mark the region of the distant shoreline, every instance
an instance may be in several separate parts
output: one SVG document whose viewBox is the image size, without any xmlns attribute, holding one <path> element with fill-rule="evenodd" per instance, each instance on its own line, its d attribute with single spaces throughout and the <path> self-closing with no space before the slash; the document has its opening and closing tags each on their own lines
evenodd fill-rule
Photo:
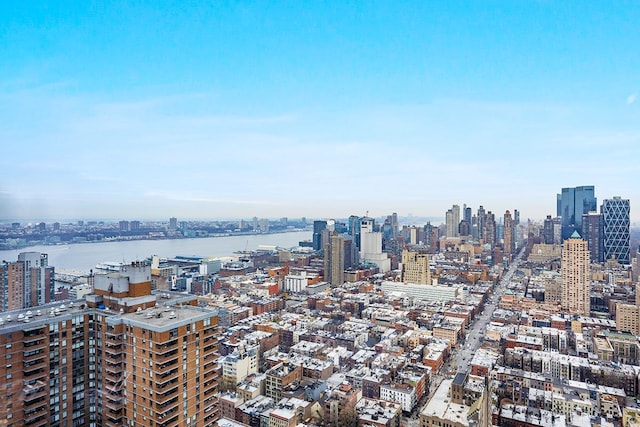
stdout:
<svg viewBox="0 0 640 427">
<path fill-rule="evenodd" d="M 179 237 L 173 236 L 147 236 L 143 235 L 137 236 L 121 236 L 110 238 L 105 238 L 100 240 L 82 241 L 69 241 L 49 243 L 42 241 L 30 241 L 25 245 L 10 246 L 0 245 L 0 250 L 5 251 L 19 250 L 28 249 L 32 247 L 41 246 L 59 247 L 69 245 L 80 245 L 100 243 L 125 242 L 132 241 L 153 241 L 176 240 L 197 240 L 209 238 L 215 238 L 241 236 L 256 236 L 311 231 L 311 228 L 298 228 L 294 229 L 280 230 L 269 232 L 255 232 L 251 231 L 235 232 L 214 233 L 200 236 Z"/>
</svg>

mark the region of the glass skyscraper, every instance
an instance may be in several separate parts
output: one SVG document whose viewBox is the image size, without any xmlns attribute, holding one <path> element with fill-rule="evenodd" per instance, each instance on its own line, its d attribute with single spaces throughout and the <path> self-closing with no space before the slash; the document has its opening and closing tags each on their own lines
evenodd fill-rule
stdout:
<svg viewBox="0 0 640 427">
<path fill-rule="evenodd" d="M 607 260 L 614 258 L 621 264 L 630 264 L 630 200 L 618 197 L 611 199 L 605 199 L 601 207 L 601 213 L 603 217 L 604 239 L 604 258 Z"/>
<path fill-rule="evenodd" d="M 597 200 L 595 196 L 595 186 L 580 186 L 571 188 L 562 188 L 561 193 L 557 195 L 557 215 L 562 218 L 562 240 L 569 238 L 575 230 L 582 234 L 582 215 L 597 210 Z"/>
</svg>

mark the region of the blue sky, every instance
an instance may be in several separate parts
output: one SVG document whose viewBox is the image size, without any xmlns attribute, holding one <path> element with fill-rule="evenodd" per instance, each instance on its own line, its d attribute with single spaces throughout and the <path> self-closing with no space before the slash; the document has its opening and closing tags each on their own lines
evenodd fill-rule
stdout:
<svg viewBox="0 0 640 427">
<path fill-rule="evenodd" d="M 481 205 L 498 213 L 519 208 L 524 218 L 539 218 L 555 213 L 555 194 L 563 187 L 595 184 L 598 200 L 618 195 L 631 199 L 633 220 L 639 221 L 640 176 L 640 2 L 467 1 L 279 2 L 275 1 L 203 2 L 32 2 L 0 2 L 0 218 L 46 219 L 75 218 L 122 218 L 341 217 L 359 213 L 440 216 L 453 204 Z"/>
</svg>

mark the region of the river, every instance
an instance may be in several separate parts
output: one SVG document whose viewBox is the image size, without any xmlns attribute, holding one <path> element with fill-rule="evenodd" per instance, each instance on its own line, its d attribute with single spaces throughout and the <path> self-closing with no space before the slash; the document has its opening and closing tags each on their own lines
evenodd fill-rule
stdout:
<svg viewBox="0 0 640 427">
<path fill-rule="evenodd" d="M 200 238 L 153 240 L 142 240 L 88 243 L 56 245 L 39 245 L 13 250 L 6 250 L 0 251 L 0 261 L 17 261 L 19 253 L 31 251 L 46 253 L 49 255 L 49 265 L 61 270 L 75 270 L 87 273 L 95 267 L 97 263 L 108 261 L 127 261 L 142 260 L 153 255 L 171 258 L 179 255 L 186 256 L 219 257 L 230 255 L 236 251 L 257 249 L 261 245 L 271 245 L 288 248 L 297 246 L 298 242 L 311 239 L 312 231 L 297 231 L 292 232 L 252 235 L 228 236 Z"/>
</svg>

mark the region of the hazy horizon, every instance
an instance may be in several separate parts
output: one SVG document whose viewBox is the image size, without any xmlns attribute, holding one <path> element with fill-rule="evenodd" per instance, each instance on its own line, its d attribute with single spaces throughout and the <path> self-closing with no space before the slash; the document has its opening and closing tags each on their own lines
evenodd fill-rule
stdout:
<svg viewBox="0 0 640 427">
<path fill-rule="evenodd" d="M 598 202 L 616 196 L 631 200 L 631 221 L 640 221 L 640 188 L 635 177 L 640 176 L 640 85 L 637 23 L 640 19 L 640 3 L 568 2 L 338 2 L 334 3 L 261 1 L 246 3 L 171 4 L 162 2 L 111 4 L 7 1 L 0 4 L 0 55 L 6 59 L 0 67 L 0 218 L 215 218 L 342 217 L 350 214 L 378 216 L 411 211 L 415 216 L 442 217 L 452 205 L 483 206 L 499 215 L 518 208 L 523 218 L 541 219 L 556 212 L 555 196 L 564 187 L 594 185 Z"/>
</svg>

